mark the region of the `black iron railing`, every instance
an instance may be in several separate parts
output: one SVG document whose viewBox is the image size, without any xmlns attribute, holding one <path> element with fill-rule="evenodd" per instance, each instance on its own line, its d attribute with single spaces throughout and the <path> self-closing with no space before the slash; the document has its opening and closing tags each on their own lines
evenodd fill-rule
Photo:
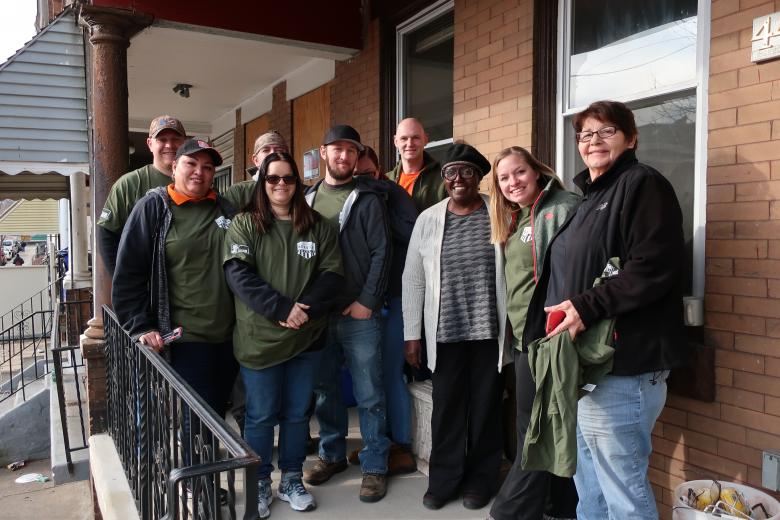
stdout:
<svg viewBox="0 0 780 520">
<path fill-rule="evenodd" d="M 27 398 L 26 391 L 29 384 L 44 377 L 50 370 L 49 362 L 52 326 L 53 310 L 40 310 L 32 312 L 18 322 L 4 330 L 0 331 L 0 345 L 2 345 L 2 361 L 0 361 L 0 403 L 21 392 L 23 401 Z"/>
<path fill-rule="evenodd" d="M 62 282 L 62 278 L 59 278 L 46 287 L 24 300 L 10 310 L 0 316 L 0 331 L 13 330 L 13 338 L 37 338 L 36 334 L 40 335 L 43 330 L 39 323 L 37 327 L 33 328 L 33 321 L 25 319 L 28 317 L 42 311 L 53 311 L 58 297 L 61 293 Z M 20 322 L 24 322 L 21 328 L 17 326 Z M 2 356 L 7 349 L 3 349 L 0 353 Z M 8 359 L 3 356 L 0 360 Z"/>
<path fill-rule="evenodd" d="M 84 362 L 80 352 L 79 338 L 80 332 L 86 329 L 86 323 L 93 315 L 92 298 L 85 300 L 77 300 L 61 302 L 55 307 L 54 322 L 58 324 L 58 330 L 54 336 L 54 344 L 51 350 L 54 369 L 54 381 L 57 387 L 58 403 L 65 455 L 69 472 L 73 473 L 72 453 L 88 448 L 84 403 L 82 397 Z M 75 429 L 80 435 L 79 441 L 71 438 L 70 429 L 72 425 L 67 412 L 68 405 L 75 407 L 78 413 L 78 422 Z"/>
<path fill-rule="evenodd" d="M 192 517 L 198 519 L 222 518 L 224 514 L 219 501 L 224 500 L 229 518 L 236 519 L 236 471 L 243 470 L 244 519 L 257 519 L 257 469 L 260 459 L 238 435 L 181 378 L 162 357 L 147 347 L 134 342 L 120 326 L 111 310 L 104 306 L 103 311 L 106 342 L 106 375 L 108 383 L 108 429 L 118 452 L 142 519 L 175 519 Z M 227 488 L 225 495 L 219 491 L 224 478 Z"/>
</svg>

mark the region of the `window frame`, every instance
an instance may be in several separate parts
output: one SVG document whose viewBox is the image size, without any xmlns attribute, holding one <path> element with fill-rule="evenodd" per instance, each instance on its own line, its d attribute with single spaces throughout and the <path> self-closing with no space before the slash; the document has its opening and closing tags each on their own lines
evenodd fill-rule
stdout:
<svg viewBox="0 0 780 520">
<path fill-rule="evenodd" d="M 449 12 L 454 10 L 454 0 L 439 0 L 396 26 L 395 47 L 396 96 L 395 127 L 404 117 L 404 107 L 405 97 L 404 86 L 405 82 L 404 69 L 404 37 L 409 33 L 422 27 L 437 18 Z M 424 148 L 428 149 L 454 143 L 454 135 L 448 138 L 429 142 Z"/>
<path fill-rule="evenodd" d="M 706 174 L 707 165 L 709 53 L 710 43 L 710 2 L 706 0 L 698 0 L 697 5 L 696 79 L 651 92 L 643 92 L 630 97 L 616 97 L 612 99 L 630 104 L 650 105 L 686 91 L 695 91 L 696 97 L 694 168 L 693 248 L 692 298 L 703 299 L 705 290 L 706 207 L 707 199 Z M 586 106 L 569 107 L 571 39 L 572 0 L 559 0 L 558 9 L 558 40 L 556 54 L 559 66 L 558 70 L 556 102 L 555 156 L 557 168 L 566 183 L 570 183 L 572 179 L 565 177 L 564 159 L 565 155 L 565 119 L 583 110 Z"/>
</svg>

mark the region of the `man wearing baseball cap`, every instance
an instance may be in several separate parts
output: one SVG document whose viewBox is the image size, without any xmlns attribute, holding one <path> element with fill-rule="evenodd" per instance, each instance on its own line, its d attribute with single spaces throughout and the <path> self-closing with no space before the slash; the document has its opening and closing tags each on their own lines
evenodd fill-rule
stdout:
<svg viewBox="0 0 780 520">
<path fill-rule="evenodd" d="M 307 202 L 324 217 L 338 225 L 345 279 L 336 310 L 330 318 L 329 330 L 315 387 L 317 398 L 315 413 L 320 426 L 319 460 L 304 473 L 304 480 L 311 485 L 323 484 L 335 474 L 347 469 L 346 451 L 347 413 L 341 397 L 339 382 L 339 372 L 344 359 L 352 375 L 354 391 L 359 410 L 361 433 L 365 447 L 358 454 L 363 475 L 359 496 L 362 502 L 377 502 L 385 496 L 389 440 L 386 435 L 386 418 L 385 397 L 382 382 L 380 313 L 388 280 L 390 265 L 391 242 L 385 204 L 380 191 L 370 182 L 358 182 L 353 176 L 359 153 L 364 148 L 355 129 L 346 125 L 337 125 L 328 130 L 319 152 L 326 163 L 326 178 L 310 188 L 306 196 Z"/>
<path fill-rule="evenodd" d="M 136 202 L 153 188 L 170 184 L 174 160 L 178 149 L 186 139 L 186 132 L 180 120 L 168 115 L 162 115 L 151 121 L 147 144 L 153 156 L 153 163 L 123 175 L 113 184 L 97 222 L 98 239 L 101 255 L 110 274 L 114 273 L 119 242 L 124 226 Z"/>
<path fill-rule="evenodd" d="M 289 154 L 289 148 L 283 136 L 277 130 L 271 130 L 259 136 L 255 141 L 252 159 L 254 165 L 246 170 L 252 177 L 252 179 L 240 182 L 233 185 L 225 191 L 224 196 L 234 204 L 237 209 L 242 210 L 250 202 L 257 178 L 257 172 L 258 168 L 266 157 L 272 153 L 284 152 Z"/>
</svg>

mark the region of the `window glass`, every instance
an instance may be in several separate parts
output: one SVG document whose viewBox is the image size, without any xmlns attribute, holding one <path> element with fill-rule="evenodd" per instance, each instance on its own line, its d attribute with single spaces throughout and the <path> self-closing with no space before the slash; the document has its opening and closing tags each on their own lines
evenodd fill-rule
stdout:
<svg viewBox="0 0 780 520">
<path fill-rule="evenodd" d="M 402 117 L 415 117 L 421 121 L 431 141 L 438 141 L 452 138 L 453 132 L 453 71 L 454 47 L 453 26 L 454 16 L 451 10 L 425 24 L 403 35 L 403 55 L 402 62 L 403 90 Z"/>
<path fill-rule="evenodd" d="M 696 98 L 695 93 L 688 92 L 673 98 L 647 106 L 631 104 L 638 130 L 638 141 L 637 156 L 640 161 L 656 169 L 669 180 L 674 188 L 682 210 L 684 236 L 686 245 L 685 278 L 684 290 L 686 294 L 692 294 L 693 256 L 693 241 L 694 183 Z M 579 193 L 572 183 L 573 176 L 585 169 L 577 148 L 570 117 L 565 119 L 565 168 L 564 176 L 567 187 Z"/>
<path fill-rule="evenodd" d="M 646 97 L 677 86 L 687 86 L 696 79 L 697 0 L 655 0 L 648 2 L 613 0 L 573 0 L 573 10 L 568 107 L 585 106 L 591 102 L 606 97 L 624 99 L 641 96 Z"/>
</svg>

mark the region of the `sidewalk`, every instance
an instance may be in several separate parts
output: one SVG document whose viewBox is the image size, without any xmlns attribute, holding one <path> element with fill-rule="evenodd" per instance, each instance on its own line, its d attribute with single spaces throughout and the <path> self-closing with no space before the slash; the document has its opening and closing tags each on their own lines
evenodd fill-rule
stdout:
<svg viewBox="0 0 780 520">
<path fill-rule="evenodd" d="M 89 482 L 83 481 L 55 486 L 51 480 L 44 483 L 16 484 L 14 480 L 23 475 L 29 473 L 40 473 L 51 478 L 50 460 L 30 461 L 26 466 L 16 471 L 11 471 L 5 468 L 0 468 L 0 519 L 17 520 L 41 520 L 45 519 L 70 520 L 84 520 L 93 518 Z"/>
</svg>

